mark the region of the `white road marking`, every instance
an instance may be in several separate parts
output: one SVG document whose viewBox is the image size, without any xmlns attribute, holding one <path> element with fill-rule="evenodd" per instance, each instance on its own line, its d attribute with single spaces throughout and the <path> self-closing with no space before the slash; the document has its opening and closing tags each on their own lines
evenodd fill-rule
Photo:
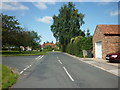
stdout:
<svg viewBox="0 0 120 90">
<path fill-rule="evenodd" d="M 21 71 L 20 74 L 21 74 L 25 71 Z"/>
<path fill-rule="evenodd" d="M 57 59 L 59 59 L 58 56 Z"/>
<path fill-rule="evenodd" d="M 38 62 L 39 60 L 39 59 L 43 58 L 44 55 L 40 56 L 42 55 L 38 56 L 39 57 L 35 58 Z"/>
<path fill-rule="evenodd" d="M 33 65 L 28 65 L 31 67 Z"/>
<path fill-rule="evenodd" d="M 59 60 L 58 60 L 61 65 L 63 63 Z"/>
<path fill-rule="evenodd" d="M 24 70 L 19 73 L 21 74 L 26 70 L 32 66 L 33 65 L 29 65 L 29 66 L 23 69 Z"/>
<path fill-rule="evenodd" d="M 41 58 L 38 59 L 44 58 L 42 57 L 44 56 L 43 54 Z"/>
<path fill-rule="evenodd" d="M 28 69 L 26 68 L 25 68 L 24 71 Z"/>
<path fill-rule="evenodd" d="M 42 55 L 38 56 L 37 58 L 34 59 L 39 59 L 41 56 Z"/>
<path fill-rule="evenodd" d="M 24 70 L 19 73 L 21 74 L 26 70 L 32 66 L 32 64 L 30 65 L 23 69 Z M 42 58 L 43 58 L 44 55 L 40 56 L 42 55 L 38 56 L 38 57 L 34 59 L 37 59 L 37 61 Z"/>
<path fill-rule="evenodd" d="M 28 66 L 27 69 L 31 67 L 29 66 Z"/>
<path fill-rule="evenodd" d="M 74 80 L 71 75 L 70 75 L 65 67 L 63 67 L 63 68 L 71 80 L 74 81 Z"/>
<path fill-rule="evenodd" d="M 43 54 L 41 57 L 37 59 L 37 61 L 43 58 L 44 56 Z"/>
</svg>

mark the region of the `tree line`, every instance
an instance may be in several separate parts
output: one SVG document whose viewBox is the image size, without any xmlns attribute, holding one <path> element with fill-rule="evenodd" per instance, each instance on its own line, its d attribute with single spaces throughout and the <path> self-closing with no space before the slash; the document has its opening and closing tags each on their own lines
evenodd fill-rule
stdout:
<svg viewBox="0 0 120 90">
<path fill-rule="evenodd" d="M 78 9 L 76 9 L 74 4 L 72 2 L 68 2 L 68 4 L 64 4 L 59 10 L 59 14 L 58 15 L 54 15 L 53 18 L 53 24 L 51 26 L 51 31 L 53 32 L 53 36 L 55 37 L 58 42 L 59 40 L 59 46 L 61 50 L 61 51 L 66 52 L 77 55 L 79 55 L 77 56 L 82 55 L 79 53 L 82 53 L 82 50 L 92 50 L 92 36 L 90 36 L 90 33 L 88 28 L 87 33 L 84 33 L 86 32 L 80 29 L 83 24 L 85 24 L 84 20 L 83 20 L 85 16 L 84 14 L 78 12 Z"/>
<path fill-rule="evenodd" d="M 36 33 L 38 32 L 36 32 L 32 30 L 33 31 L 27 30 L 28 29 L 22 27 L 18 20 L 17 20 L 15 16 L 11 16 L 5 15 L 2 13 L 1 12 L 1 16 L 0 18 L 2 21 L 2 46 L 3 48 L 8 47 L 17 47 L 19 48 L 21 46 L 25 46 L 23 47 L 29 46 L 33 48 L 33 49 L 37 48 L 41 40 L 41 36 Z"/>
</svg>

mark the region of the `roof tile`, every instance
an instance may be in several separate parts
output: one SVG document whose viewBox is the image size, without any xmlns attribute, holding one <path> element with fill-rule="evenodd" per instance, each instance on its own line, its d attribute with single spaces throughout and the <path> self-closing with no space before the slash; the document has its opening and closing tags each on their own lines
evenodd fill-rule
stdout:
<svg viewBox="0 0 120 90">
<path fill-rule="evenodd" d="M 97 25 L 97 26 L 103 33 L 104 34 L 120 34 L 120 25 Z"/>
</svg>

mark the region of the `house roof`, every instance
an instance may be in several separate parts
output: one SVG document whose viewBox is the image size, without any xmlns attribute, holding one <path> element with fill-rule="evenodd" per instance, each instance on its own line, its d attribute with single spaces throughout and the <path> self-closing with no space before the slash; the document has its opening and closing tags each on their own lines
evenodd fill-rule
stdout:
<svg viewBox="0 0 120 90">
<path fill-rule="evenodd" d="M 55 46 L 55 44 L 53 43 L 45 43 L 41 45 L 41 47 L 48 46 Z"/>
<path fill-rule="evenodd" d="M 102 32 L 104 34 L 120 34 L 120 25 L 97 25 L 97 29 L 98 27 Z"/>
</svg>

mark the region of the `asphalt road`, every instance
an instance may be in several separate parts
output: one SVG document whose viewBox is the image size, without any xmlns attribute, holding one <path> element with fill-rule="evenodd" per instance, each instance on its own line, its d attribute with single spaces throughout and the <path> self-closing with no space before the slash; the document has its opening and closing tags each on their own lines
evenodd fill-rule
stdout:
<svg viewBox="0 0 120 90">
<path fill-rule="evenodd" d="M 12 88 L 118 88 L 118 77 L 114 75 L 100 69 L 85 63 L 78 60 L 67 55 L 63 53 L 57 52 L 51 52 L 44 56 L 21 56 L 7 57 L 3 57 L 3 64 L 8 65 L 16 70 L 20 73 L 20 77 L 17 82 Z"/>
</svg>

